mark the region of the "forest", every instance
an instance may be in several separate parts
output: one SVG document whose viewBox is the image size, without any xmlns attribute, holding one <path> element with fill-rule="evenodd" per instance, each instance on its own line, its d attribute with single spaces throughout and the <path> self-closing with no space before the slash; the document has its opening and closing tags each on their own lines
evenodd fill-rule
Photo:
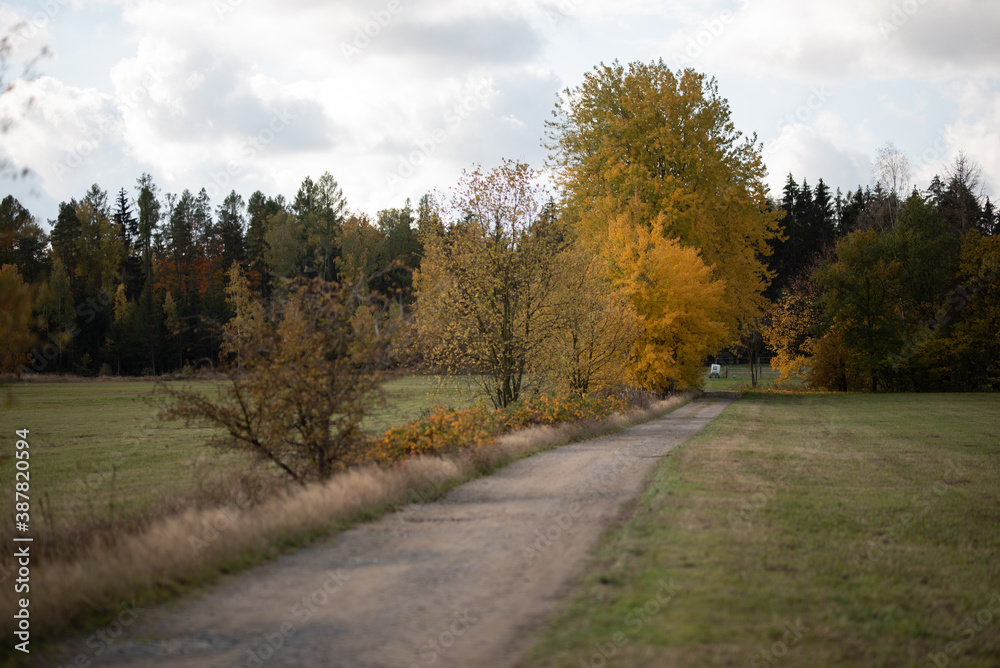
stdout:
<svg viewBox="0 0 1000 668">
<path fill-rule="evenodd" d="M 369 214 L 351 209 L 333 174 L 305 178 L 292 200 L 258 191 L 211 202 L 206 190 L 166 193 L 145 173 L 132 185 L 98 184 L 59 206 L 58 217 L 45 225 L 11 195 L 0 201 L 0 292 L 6 320 L 0 362 L 5 373 L 146 376 L 228 367 L 238 362 L 225 345 L 242 298 L 269 306 L 287 300 L 292 279 L 336 282 L 378 297 L 407 333 L 382 365 L 490 375 L 489 395 L 498 406 L 517 399 L 527 378 L 550 377 L 581 393 L 605 384 L 636 384 L 661 393 L 699 385 L 703 362 L 726 349 L 749 358 L 771 357 L 785 378 L 800 374 L 816 387 L 841 390 L 979 390 L 1000 388 L 1000 221 L 975 164 L 962 155 L 923 188 L 910 183 L 907 159 L 889 143 L 876 157 L 873 184 L 843 192 L 818 179 L 814 187 L 790 174 L 782 193 L 767 193 L 760 145 L 732 128 L 728 105 L 713 80 L 692 70 L 672 72 L 660 63 L 595 67 L 572 97 L 561 102 L 547 138 L 557 189 L 545 191 L 529 166 L 509 161 L 488 173 L 474 167 L 447 193 L 427 193 L 418 202 Z M 507 320 L 489 322 L 498 293 L 506 300 Z M 672 144 L 650 141 L 664 127 L 685 139 Z"/>
<path fill-rule="evenodd" d="M 350 213 L 338 183 L 327 172 L 315 181 L 306 177 L 292 202 L 255 192 L 245 199 L 234 191 L 214 207 L 203 187 L 199 193 L 162 194 L 147 173 L 139 178 L 133 192 L 121 187 L 112 199 L 97 183 L 79 198 L 61 203 L 57 219 L 49 222 L 49 235 L 20 203 L 8 195 L 0 205 L 3 264 L 37 289 L 35 307 L 38 339 L 28 358 L 15 365 L 8 350 L 6 370 L 81 374 L 152 375 L 216 365 L 222 342 L 222 327 L 235 314 L 226 300 L 227 274 L 234 264 L 244 268 L 258 299 L 270 300 L 279 281 L 296 276 L 317 276 L 332 282 L 342 276 L 371 275 L 379 268 L 388 268 L 372 281 L 372 288 L 406 301 L 411 296 L 410 268 L 420 266 L 419 226 L 428 214 L 426 197 L 418 213 L 409 206 L 379 212 L 376 219 Z"/>
</svg>

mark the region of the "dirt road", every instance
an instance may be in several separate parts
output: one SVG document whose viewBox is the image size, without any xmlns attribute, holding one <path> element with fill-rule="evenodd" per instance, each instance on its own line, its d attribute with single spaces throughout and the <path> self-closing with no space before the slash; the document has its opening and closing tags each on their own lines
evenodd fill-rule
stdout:
<svg viewBox="0 0 1000 668">
<path fill-rule="evenodd" d="M 138 613 L 138 621 L 91 665 L 108 666 L 274 667 L 295 666 L 337 667 L 510 666 L 530 648 L 531 633 L 541 627 L 567 592 L 573 577 L 581 573 L 602 531 L 642 489 L 642 484 L 659 458 L 701 429 L 732 402 L 728 399 L 701 399 L 660 418 L 612 436 L 566 446 L 519 461 L 488 477 L 465 484 L 436 503 L 410 506 L 378 521 L 346 531 L 328 544 L 304 550 L 233 578 L 197 599 Z"/>
</svg>

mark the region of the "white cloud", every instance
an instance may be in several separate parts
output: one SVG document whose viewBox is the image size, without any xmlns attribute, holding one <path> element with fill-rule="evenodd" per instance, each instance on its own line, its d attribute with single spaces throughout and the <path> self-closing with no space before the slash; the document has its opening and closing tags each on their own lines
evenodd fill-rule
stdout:
<svg viewBox="0 0 1000 668">
<path fill-rule="evenodd" d="M 501 3 L 481 5 L 443 1 L 426 3 L 419 12 L 406 3 L 300 3 L 293 13 L 287 6 L 225 5 L 232 11 L 214 12 L 210 3 L 137 2 L 126 9 L 124 19 L 135 33 L 136 53 L 115 67 L 112 76 L 119 96 L 143 86 L 150 71 L 160 73 L 128 128 L 129 147 L 136 158 L 173 179 L 192 181 L 207 174 L 213 183 L 241 189 L 260 187 L 292 194 L 303 177 L 331 170 L 355 207 L 381 208 L 390 204 L 377 198 L 416 196 L 474 162 L 509 152 L 511 134 L 532 134 L 530 144 L 537 144 L 559 80 L 542 68 L 538 56 L 541 38 L 523 14 Z M 247 150 L 247 142 L 266 129 L 274 112 L 289 108 L 294 118 L 283 132 L 258 150 Z M 420 162 L 394 192 L 385 189 L 386 174 L 398 171 L 412 157 Z M 437 130 L 447 130 L 444 140 L 427 143 Z M 476 98 L 484 83 L 491 92 L 486 101 Z"/>
<path fill-rule="evenodd" d="M 126 150 L 123 140 L 123 130 L 126 120 L 112 97 L 92 90 L 70 87 L 50 77 L 42 77 L 30 82 L 19 81 L 17 86 L 2 98 L 2 108 L 7 109 L 20 109 L 27 98 L 33 99 L 30 110 L 19 118 L 4 139 L 5 152 L 14 164 L 31 170 L 39 184 L 51 197 L 67 199 L 80 194 L 96 181 L 108 188 L 122 182 L 131 183 L 136 174 L 124 170 L 135 166 L 121 159 Z"/>
<path fill-rule="evenodd" d="M 945 4 L 928 0 L 818 0 L 804 3 L 793 0 L 742 0 L 734 6 L 708 7 L 665 40 L 664 52 L 694 56 L 692 64 L 703 69 L 734 68 L 757 75 L 766 75 L 807 82 L 832 82 L 860 76 L 875 79 L 908 78 L 927 80 L 944 80 L 962 73 L 1000 74 L 1000 40 L 996 40 L 996 30 L 1000 22 L 1000 3 L 977 0 L 953 0 Z"/>
<path fill-rule="evenodd" d="M 780 187 L 788 173 L 848 189 L 870 182 L 869 156 L 888 139 L 909 151 L 918 184 L 926 171 L 940 171 L 940 163 L 922 165 L 920 148 L 948 130 L 945 161 L 960 147 L 983 164 L 985 174 L 1000 175 L 996 82 L 1000 71 L 1000 3 L 971 0 L 932 4 L 929 0 L 715 0 L 705 3 L 682 0 L 485 0 L 427 0 L 419 5 L 403 0 L 291 0 L 280 4 L 237 0 L 71 0 L 104 9 L 121 5 L 121 42 L 108 51 L 115 66 L 77 86 L 70 68 L 64 81 L 38 81 L 35 117 L 4 140 L 5 152 L 40 168 L 39 186 L 55 198 L 79 196 L 95 179 L 110 190 L 148 170 L 166 191 L 211 187 L 215 199 L 232 187 L 246 196 L 255 189 L 293 196 L 303 178 L 329 171 L 339 180 L 353 208 L 374 211 L 453 183 L 463 168 L 512 156 L 542 167 L 544 124 L 564 82 L 576 82 L 600 60 L 647 61 L 662 57 L 672 68 L 685 63 L 717 76 L 743 131 L 767 142 L 771 187 Z M 61 185 L 50 166 L 108 118 L 120 121 Z M 74 49 L 86 44 L 87 12 L 60 0 L 62 10 L 44 26 L 45 39 L 56 39 L 65 25 L 74 25 Z M 51 43 L 61 62 L 86 58 L 86 53 L 60 53 L 61 43 Z M 392 188 L 385 181 L 402 170 L 409 174 Z M 476 101 L 455 123 L 455 107 Z"/>
<path fill-rule="evenodd" d="M 1000 90 L 984 81 L 968 81 L 956 93 L 960 114 L 954 123 L 949 124 L 919 158 L 918 175 L 927 183 L 935 175 L 942 175 L 961 150 L 966 156 L 979 164 L 983 171 L 983 186 L 987 194 L 997 195 L 1000 175 Z"/>
<path fill-rule="evenodd" d="M 790 172 L 799 183 L 804 178 L 814 185 L 820 177 L 833 189 L 840 187 L 845 190 L 870 183 L 871 165 L 868 155 L 840 143 L 836 138 L 819 131 L 814 127 L 801 124 L 789 124 L 784 127 L 778 137 L 765 145 L 765 160 L 769 170 L 767 181 L 773 197 L 778 198 Z M 823 125 L 829 128 L 837 123 L 828 119 Z"/>
</svg>

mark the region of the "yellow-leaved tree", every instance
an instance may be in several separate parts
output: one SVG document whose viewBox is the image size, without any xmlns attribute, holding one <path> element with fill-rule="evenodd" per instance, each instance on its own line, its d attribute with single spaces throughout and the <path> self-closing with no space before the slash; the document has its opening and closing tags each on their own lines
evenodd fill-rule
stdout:
<svg viewBox="0 0 1000 668">
<path fill-rule="evenodd" d="M 236 359 L 237 367 L 242 368 L 244 357 L 253 351 L 252 342 L 261 338 L 260 328 L 265 324 L 264 306 L 256 298 L 250 286 L 249 280 L 238 263 L 234 263 L 227 272 L 228 283 L 225 289 L 227 303 L 234 315 L 223 327 L 224 336 L 220 349 L 222 355 L 233 355 Z"/>
<path fill-rule="evenodd" d="M 662 62 L 601 65 L 585 76 L 582 84 L 561 96 L 548 132 L 551 162 L 563 191 L 566 215 L 586 237 L 598 240 L 609 238 L 609 223 L 625 212 L 633 223 L 652 231 L 655 223 L 658 234 L 698 251 L 713 280 L 723 282 L 719 311 L 709 311 L 713 323 L 721 323 L 725 334 L 720 344 L 738 342 L 741 325 L 758 319 L 767 302 L 761 294 L 772 278 L 761 259 L 770 254 L 768 240 L 779 234 L 778 213 L 771 211 L 766 202 L 765 170 L 756 136 L 745 137 L 732 126 L 728 102 L 720 96 L 716 81 L 691 69 L 673 72 Z M 643 345 L 652 356 L 655 343 L 647 339 Z M 716 330 L 715 325 L 704 324 L 702 328 Z"/>
<path fill-rule="evenodd" d="M 575 393 L 585 394 L 597 388 L 622 385 L 633 380 L 629 362 L 632 348 L 641 332 L 638 315 L 629 295 L 615 287 L 610 280 L 607 258 L 580 240 L 568 247 L 561 255 L 558 303 L 560 316 L 554 320 L 549 351 L 545 354 L 551 366 L 549 373 L 556 383 Z"/>
<path fill-rule="evenodd" d="M 37 291 L 30 284 L 26 284 L 15 265 L 5 264 L 0 269 L 0 374 L 13 373 L 19 377 L 22 370 L 31 360 L 30 349 L 35 337 L 32 332 L 32 327 L 35 323 L 33 310 Z"/>
<path fill-rule="evenodd" d="M 767 324 L 762 328 L 762 334 L 765 342 L 775 353 L 770 365 L 779 372 L 778 383 L 787 382 L 793 375 L 800 376 L 810 364 L 810 358 L 821 321 L 822 310 L 819 304 L 820 296 L 819 288 L 803 275 L 792 280 L 768 314 Z"/>
<path fill-rule="evenodd" d="M 697 250 L 667 237 L 664 229 L 666 222 L 663 214 L 654 219 L 651 225 L 637 223 L 629 211 L 611 217 L 608 226 L 608 236 L 605 248 L 612 280 L 618 289 L 630 296 L 639 320 L 640 334 L 633 349 L 632 363 L 634 378 L 645 387 L 662 393 L 700 386 L 703 358 L 724 344 L 728 333 L 724 317 L 725 283 L 712 277 L 712 269 L 702 260 Z"/>
<path fill-rule="evenodd" d="M 486 173 L 481 169 L 464 173 L 442 218 L 448 224 L 428 230 L 423 239 L 425 254 L 414 281 L 417 293 L 416 318 L 418 335 L 425 357 L 437 368 L 450 373 L 474 373 L 493 404 L 499 408 L 517 401 L 528 384 L 537 385 L 546 362 L 545 352 L 560 315 L 560 257 L 566 243 L 558 222 L 544 212 L 545 193 L 533 171 L 524 163 L 505 161 L 501 166 Z"/>
</svg>

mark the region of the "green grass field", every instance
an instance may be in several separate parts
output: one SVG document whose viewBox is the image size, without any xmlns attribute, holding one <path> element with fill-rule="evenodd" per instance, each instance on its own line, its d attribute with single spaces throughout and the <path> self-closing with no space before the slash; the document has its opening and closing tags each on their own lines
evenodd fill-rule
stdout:
<svg viewBox="0 0 1000 668">
<path fill-rule="evenodd" d="M 663 460 L 649 487 L 621 524 L 603 540 L 594 562 L 565 611 L 540 637 L 527 666 L 664 666 L 1000 666 L 1000 395 L 927 395 L 757 394 L 740 399 L 700 435 Z"/>
<path fill-rule="evenodd" d="M 212 429 L 185 426 L 183 422 L 163 422 L 157 418 L 158 408 L 147 400 L 155 389 L 155 382 L 142 380 L 103 381 L 74 381 L 18 384 L 9 387 L 15 403 L 12 407 L 0 409 L 0 477 L 13 481 L 15 430 L 28 429 L 31 448 L 31 487 L 34 520 L 42 522 L 42 502 L 49 520 L 66 521 L 82 517 L 90 519 L 137 511 L 170 495 L 184 495 L 212 476 L 233 468 L 245 468 L 250 460 L 243 453 L 223 453 L 203 446 L 212 434 Z M 387 403 L 375 409 L 364 428 L 376 432 L 420 417 L 431 405 L 469 406 L 476 398 L 469 378 L 442 379 L 428 376 L 408 376 L 386 383 Z M 197 381 L 185 385 L 211 393 L 220 385 L 219 381 Z M 12 500 L 6 497 L 1 504 L 6 508 Z"/>
<path fill-rule="evenodd" d="M 742 364 L 740 365 L 723 365 L 723 369 L 727 371 L 728 376 L 717 378 L 709 378 L 709 368 L 705 367 L 703 387 L 707 390 L 720 390 L 729 391 L 751 389 L 752 381 L 749 365 Z M 797 377 L 793 377 L 782 383 L 777 382 L 779 372 L 771 368 L 769 364 L 763 364 L 758 381 L 758 389 L 774 389 L 795 390 L 804 388 L 806 384 L 804 380 Z"/>
</svg>

